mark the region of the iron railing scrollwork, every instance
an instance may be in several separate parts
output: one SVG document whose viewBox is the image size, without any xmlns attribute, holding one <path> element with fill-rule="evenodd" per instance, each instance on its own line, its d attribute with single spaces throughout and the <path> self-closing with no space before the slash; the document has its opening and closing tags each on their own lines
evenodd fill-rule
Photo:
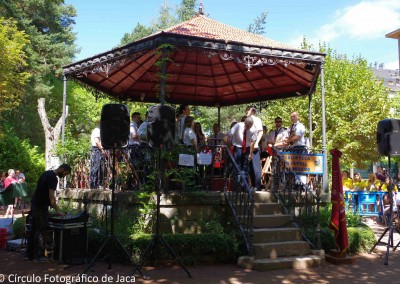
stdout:
<svg viewBox="0 0 400 284">
<path fill-rule="evenodd" d="M 320 196 L 322 187 L 322 176 L 318 175 L 298 175 L 289 167 L 284 158 L 275 148 L 272 163 L 272 191 L 277 199 L 284 207 L 285 213 L 290 215 L 294 226 L 300 228 L 304 239 L 309 242 L 314 249 L 321 249 L 320 218 L 320 212 L 321 200 Z"/>
</svg>

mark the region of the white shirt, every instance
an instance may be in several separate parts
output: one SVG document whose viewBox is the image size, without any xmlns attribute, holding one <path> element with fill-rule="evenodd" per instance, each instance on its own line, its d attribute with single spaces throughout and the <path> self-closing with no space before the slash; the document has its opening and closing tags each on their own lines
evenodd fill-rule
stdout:
<svg viewBox="0 0 400 284">
<path fill-rule="evenodd" d="M 263 131 L 263 128 L 261 119 L 253 115 L 249 116 L 253 119 L 253 125 L 251 129 L 252 131 L 256 133 L 256 138 L 257 140 L 258 133 L 261 131 Z M 259 147 L 258 143 L 257 142 L 254 146 L 254 149 L 258 149 Z"/>
<path fill-rule="evenodd" d="M 187 127 L 184 131 L 183 137 L 183 141 L 184 145 L 190 146 L 194 146 L 192 142 L 192 141 L 194 138 L 197 143 L 197 138 L 195 133 L 192 128 Z"/>
<path fill-rule="evenodd" d="M 99 126 L 97 127 L 92 131 L 91 136 L 91 146 L 93 147 L 97 147 L 96 142 L 96 140 L 94 139 L 98 138 L 100 142 L 100 128 Z"/>
<path fill-rule="evenodd" d="M 243 138 L 243 134 L 245 129 L 245 125 L 244 122 L 239 122 L 232 127 L 228 134 L 231 137 L 232 145 L 238 147 L 242 147 Z M 249 129 L 251 130 L 247 130 L 246 135 L 246 147 L 249 147 L 252 141 L 256 141 L 257 137 L 256 133 L 252 130 L 253 128 Z"/>
<path fill-rule="evenodd" d="M 142 142 L 148 143 L 146 142 L 148 142 L 147 137 L 147 129 L 148 123 L 149 122 L 145 121 L 140 125 L 140 128 L 139 126 L 137 133 L 138 131 L 139 140 Z"/>
<path fill-rule="evenodd" d="M 293 146 L 304 146 L 306 145 L 306 141 L 304 136 L 306 131 L 305 126 L 300 122 L 296 122 L 298 123 L 295 123 L 293 127 L 294 127 L 292 131 L 294 132 L 294 135 L 299 136 L 301 137 L 297 140 L 297 141 L 293 143 Z"/>
<path fill-rule="evenodd" d="M 275 144 L 282 143 L 288 136 L 288 132 L 286 128 L 282 127 L 281 128 L 270 131 L 269 135 L 268 142 L 274 145 Z M 275 148 L 283 148 L 286 146 L 279 146 Z"/>
<path fill-rule="evenodd" d="M 136 140 L 131 137 L 133 136 L 137 136 L 138 134 L 138 126 L 136 122 L 134 121 L 132 121 L 130 125 L 130 132 L 129 141 L 129 145 L 139 145 L 139 141 L 137 138 Z"/>
</svg>

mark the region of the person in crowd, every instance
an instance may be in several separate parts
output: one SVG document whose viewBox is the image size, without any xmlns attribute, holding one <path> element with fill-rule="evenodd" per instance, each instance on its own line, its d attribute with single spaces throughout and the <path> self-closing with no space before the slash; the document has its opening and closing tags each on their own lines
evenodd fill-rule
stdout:
<svg viewBox="0 0 400 284">
<path fill-rule="evenodd" d="M 268 146 L 268 140 L 269 136 L 267 130 L 267 128 L 264 124 L 263 126 L 263 134 L 259 144 L 259 148 L 261 151 L 262 152 L 266 151 L 266 150 Z"/>
<path fill-rule="evenodd" d="M 252 160 L 253 156 L 254 145 L 257 140 L 257 132 L 252 128 L 253 124 L 253 120 L 249 115 L 244 122 L 240 122 L 234 125 L 228 134 L 231 138 L 232 143 L 233 147 L 233 152 L 234 159 L 239 168 L 239 170 L 243 176 L 245 180 L 248 180 L 249 172 L 249 162 Z"/>
<path fill-rule="evenodd" d="M 206 146 L 207 136 L 203 133 L 201 125 L 199 122 L 195 122 L 194 127 L 194 131 L 196 135 L 197 141 L 197 143 L 198 147 L 202 147 Z"/>
<path fill-rule="evenodd" d="M 376 176 L 378 180 L 380 180 L 383 184 L 385 181 L 386 176 L 383 173 L 383 168 L 382 166 L 378 166 Z"/>
<path fill-rule="evenodd" d="M 355 173 L 357 174 L 354 174 L 353 184 L 353 188 L 355 191 L 359 191 L 364 190 L 367 186 L 367 184 L 362 180 L 361 175 L 360 173 Z"/>
<path fill-rule="evenodd" d="M 12 184 L 13 183 L 17 183 L 18 181 L 15 177 L 15 173 L 14 169 L 9 169 L 7 178 L 5 178 L 4 183 L 4 188 L 6 188 Z M 8 215 L 13 216 L 14 210 L 14 204 L 9 204 L 6 211 L 5 218 L 9 217 L 8 216 Z"/>
<path fill-rule="evenodd" d="M 256 133 L 256 142 L 255 140 L 252 156 L 250 163 L 250 176 L 253 187 L 257 190 L 261 190 L 261 182 L 262 178 L 261 167 L 260 153 L 259 144 L 262 138 L 263 134 L 262 122 L 261 119 L 255 116 L 256 112 L 256 108 L 249 106 L 246 109 L 246 113 L 247 117 L 251 117 L 253 121 L 252 131 Z"/>
<path fill-rule="evenodd" d="M 176 137 L 177 141 L 182 141 L 183 133 L 185 129 L 185 118 L 188 116 L 190 116 L 190 107 L 186 104 L 181 104 L 178 109 L 178 113 L 176 127 Z"/>
<path fill-rule="evenodd" d="M 242 115 L 241 122 L 244 122 L 246 120 L 247 116 L 247 115 L 243 116 Z M 247 113 L 247 110 L 246 111 Z"/>
<path fill-rule="evenodd" d="M 385 180 L 385 181 L 381 186 L 381 191 L 386 192 L 389 190 L 389 186 L 391 185 L 393 186 L 393 190 L 394 192 L 398 192 L 398 188 L 396 184 L 393 183 L 390 177 L 386 177 Z"/>
<path fill-rule="evenodd" d="M 45 231 L 47 230 L 49 213 L 48 212 L 49 206 L 55 209 L 56 213 L 61 216 L 65 215 L 59 208 L 57 205 L 55 196 L 58 183 L 58 178 L 62 178 L 71 173 L 71 167 L 67 164 L 63 164 L 55 170 L 49 170 L 42 173 L 38 180 L 36 189 L 31 200 L 31 209 L 28 216 L 28 221 L 31 228 L 28 235 L 27 242 L 27 248 L 25 252 L 25 260 L 33 260 L 37 262 L 47 262 L 48 260 L 44 255 L 44 246 L 46 243 Z"/>
<path fill-rule="evenodd" d="M 0 171 L 0 189 L 6 188 L 5 187 L 5 185 L 4 184 L 6 176 L 4 171 Z"/>
<path fill-rule="evenodd" d="M 213 133 L 211 137 L 209 137 L 208 141 L 208 145 L 211 146 L 221 145 L 224 144 L 225 136 L 220 130 L 220 126 L 218 123 L 214 123 L 213 126 Z"/>
<path fill-rule="evenodd" d="M 8 172 L 8 176 L 5 178 L 4 183 L 4 187 L 6 188 L 12 183 L 18 182 L 18 181 L 15 177 L 15 173 L 14 169 L 9 169 Z"/>
<path fill-rule="evenodd" d="M 139 164 L 140 158 L 140 148 L 139 150 L 140 142 L 138 131 L 141 120 L 141 116 L 139 112 L 133 112 L 131 116 L 130 130 L 128 146 L 129 148 L 129 160 L 132 166 L 136 166 Z"/>
<path fill-rule="evenodd" d="M 366 187 L 367 191 L 379 191 L 380 189 L 381 184 L 379 180 L 377 179 L 375 174 L 374 173 L 370 173 L 368 178 L 367 185 Z"/>
<path fill-rule="evenodd" d="M 138 139 L 139 137 L 140 144 L 147 145 L 148 141 L 147 133 L 148 119 L 148 110 L 145 115 L 145 120 L 140 125 L 138 129 Z"/>
<path fill-rule="evenodd" d="M 342 180 L 343 192 L 349 191 L 353 190 L 353 181 L 350 177 L 350 175 L 348 171 L 344 170 L 343 172 L 342 170 Z"/>
<path fill-rule="evenodd" d="M 15 177 L 18 181 L 18 182 L 22 183 L 20 182 L 25 182 L 25 176 L 18 168 L 15 173 Z"/>
<path fill-rule="evenodd" d="M 97 126 L 91 133 L 91 155 L 90 178 L 90 189 L 96 189 L 104 186 L 103 182 L 104 174 L 103 170 L 105 151 L 101 143 L 100 132 L 100 126 Z"/>
<path fill-rule="evenodd" d="M 385 178 L 389 176 L 390 176 L 390 175 L 386 168 L 382 168 L 382 174 Z"/>
<path fill-rule="evenodd" d="M 183 144 L 187 146 L 193 146 L 197 153 L 197 146 L 198 148 L 196 133 L 195 135 L 194 128 L 194 118 L 190 116 L 186 116 L 185 118 L 184 125 L 183 139 Z"/>
<path fill-rule="evenodd" d="M 399 189 L 400 187 L 400 170 L 397 174 L 395 181 L 395 183 Z"/>
<path fill-rule="evenodd" d="M 275 118 L 275 129 L 270 131 L 268 141 L 268 146 L 270 147 L 274 147 L 278 150 L 280 150 L 286 147 L 286 145 L 285 141 L 288 137 L 287 138 L 288 134 L 287 129 L 288 128 L 282 127 L 282 118 L 278 116 L 278 117 Z"/>
<path fill-rule="evenodd" d="M 292 120 L 292 125 L 289 131 L 288 136 L 285 140 L 285 145 L 290 147 L 291 146 L 295 147 L 295 146 L 306 149 L 306 145 L 305 132 L 306 130 L 304 124 L 301 123 L 299 118 L 299 114 L 296 112 L 292 112 L 290 116 L 291 122 Z"/>
</svg>

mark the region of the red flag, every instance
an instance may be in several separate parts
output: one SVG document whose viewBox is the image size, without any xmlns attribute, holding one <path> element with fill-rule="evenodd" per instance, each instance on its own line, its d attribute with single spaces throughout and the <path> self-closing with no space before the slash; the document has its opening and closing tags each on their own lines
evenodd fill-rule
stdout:
<svg viewBox="0 0 400 284">
<path fill-rule="evenodd" d="M 340 255 L 345 255 L 348 248 L 348 238 L 346 222 L 345 207 L 345 202 L 343 194 L 342 178 L 341 175 L 339 158 L 340 158 L 342 154 L 338 149 L 334 149 L 329 152 L 332 156 L 332 190 L 331 195 L 332 211 L 331 220 L 329 228 L 334 231 L 335 237 L 335 241 L 338 251 Z"/>
</svg>

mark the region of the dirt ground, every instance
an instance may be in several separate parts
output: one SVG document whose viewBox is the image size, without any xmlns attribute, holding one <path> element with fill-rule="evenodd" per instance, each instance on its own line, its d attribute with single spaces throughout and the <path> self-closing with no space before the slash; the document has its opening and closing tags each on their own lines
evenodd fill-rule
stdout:
<svg viewBox="0 0 400 284">
<path fill-rule="evenodd" d="M 379 245 L 376 252 L 369 254 L 362 254 L 357 257 L 354 264 L 338 265 L 327 263 L 323 266 L 304 270 L 294 270 L 290 269 L 262 272 L 247 270 L 235 265 L 212 265 L 212 264 L 187 267 L 193 278 L 189 278 L 185 271 L 178 265 L 161 265 L 156 267 L 150 266 L 142 267 L 142 271 L 147 276 L 146 280 L 136 272 L 135 277 L 131 277 L 133 266 L 127 265 L 113 264 L 109 271 L 107 263 L 97 263 L 85 276 L 83 273 L 88 265 L 82 265 L 70 267 L 56 262 L 46 263 L 37 263 L 29 261 L 25 261 L 21 253 L 0 249 L 0 283 L 133 283 L 171 283 L 175 284 L 192 283 L 216 283 L 220 284 L 253 283 L 400 283 L 400 249 L 395 251 L 390 250 L 388 266 L 383 264 L 386 253 L 386 245 Z M 373 229 L 377 238 L 381 235 L 385 227 L 367 219 L 367 224 Z M 400 235 L 396 231 L 394 238 L 395 245 L 400 239 Z"/>
</svg>

